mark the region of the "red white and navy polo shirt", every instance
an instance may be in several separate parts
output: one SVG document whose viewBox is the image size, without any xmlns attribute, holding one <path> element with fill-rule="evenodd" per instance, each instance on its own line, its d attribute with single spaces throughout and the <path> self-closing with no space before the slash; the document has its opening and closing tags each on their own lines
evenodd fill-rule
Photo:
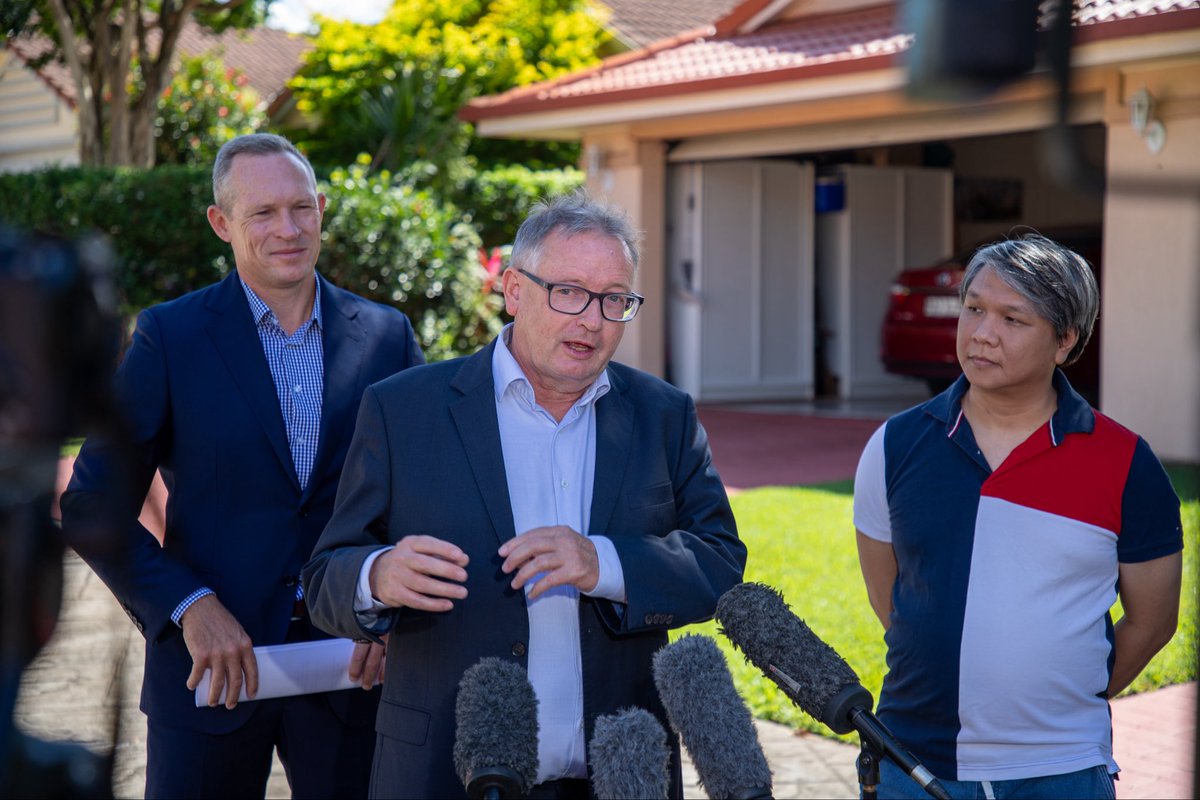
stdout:
<svg viewBox="0 0 1200 800">
<path fill-rule="evenodd" d="M 888 667 L 877 716 L 938 777 L 953 780 L 1004 780 L 1063 774 L 1103 764 L 1116 773 L 1106 692 L 1113 658 L 1113 628 L 1109 610 L 1118 596 L 1118 563 L 1149 561 L 1183 549 L 1179 501 L 1164 470 L 1144 440 L 1088 406 L 1059 372 L 1054 377 L 1059 406 L 1051 420 L 1015 449 L 994 473 L 988 465 L 960 408 L 968 384 L 964 378 L 928 402 L 889 419 L 871 438 L 860 460 L 855 483 L 854 523 L 866 537 L 893 544 L 898 564 L 890 629 L 885 635 Z"/>
</svg>

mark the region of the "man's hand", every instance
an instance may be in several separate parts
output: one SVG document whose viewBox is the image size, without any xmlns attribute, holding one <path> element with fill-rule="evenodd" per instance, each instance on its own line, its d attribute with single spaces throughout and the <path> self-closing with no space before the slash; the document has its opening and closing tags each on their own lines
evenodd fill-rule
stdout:
<svg viewBox="0 0 1200 800">
<path fill-rule="evenodd" d="M 528 593 L 528 599 L 532 600 L 556 586 L 571 585 L 585 593 L 595 589 L 599 581 L 599 559 L 594 545 L 590 539 L 565 526 L 534 528 L 505 542 L 497 552 L 505 560 L 500 569 L 507 574 L 516 572 L 511 583 L 512 589 L 519 589 L 538 574 L 544 573 Z"/>
<path fill-rule="evenodd" d="M 208 706 L 218 706 L 223 689 L 227 689 L 225 707 L 232 710 L 237 704 L 244 680 L 248 696 L 253 700 L 258 688 L 258 670 L 251 640 L 236 619 L 228 612 L 215 595 L 207 595 L 194 602 L 182 615 L 181 624 L 185 644 L 193 661 L 193 667 L 187 681 L 187 689 L 195 691 L 206 669 L 211 670 Z"/>
<path fill-rule="evenodd" d="M 384 677 L 386 662 L 386 647 L 387 635 L 383 636 L 384 645 L 380 645 L 373 642 L 356 642 L 349 666 L 348 672 L 350 680 L 361 685 L 364 690 L 370 690 L 376 685 L 382 685 Z"/>
<path fill-rule="evenodd" d="M 453 606 L 452 601 L 464 599 L 467 595 L 467 588 L 461 584 L 466 581 L 468 557 L 460 548 L 449 542 L 428 536 L 409 536 L 402 539 L 392 548 L 374 560 L 370 567 L 369 580 L 372 595 L 385 605 L 437 612 L 449 611 Z"/>
</svg>

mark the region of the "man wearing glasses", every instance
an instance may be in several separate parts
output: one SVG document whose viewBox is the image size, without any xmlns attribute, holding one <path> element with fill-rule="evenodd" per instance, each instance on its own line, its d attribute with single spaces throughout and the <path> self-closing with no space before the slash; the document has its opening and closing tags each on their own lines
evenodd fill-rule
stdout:
<svg viewBox="0 0 1200 800">
<path fill-rule="evenodd" d="M 712 617 L 718 597 L 741 580 L 746 556 L 691 398 L 656 378 L 609 361 L 643 299 L 632 291 L 638 257 L 637 238 L 624 216 L 581 193 L 538 207 L 518 232 L 503 283 L 506 307 L 515 319 L 489 347 L 468 358 L 410 370 L 367 389 L 332 517 L 303 575 L 314 622 L 333 633 L 388 643 L 372 788 L 374 796 L 449 797 L 465 793 L 452 762 L 455 694 L 463 672 L 484 657 L 500 657 L 525 667 L 538 699 L 539 768 L 530 797 L 588 797 L 587 745 L 597 716 L 637 705 L 665 718 L 651 679 L 651 657 L 667 640 L 667 630 Z M 677 744 L 672 757 L 672 797 L 682 797 Z"/>
</svg>

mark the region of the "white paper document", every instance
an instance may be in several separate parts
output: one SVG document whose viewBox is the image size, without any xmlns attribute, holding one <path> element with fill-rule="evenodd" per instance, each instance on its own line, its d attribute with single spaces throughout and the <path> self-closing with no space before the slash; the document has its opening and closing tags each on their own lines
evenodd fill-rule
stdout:
<svg viewBox="0 0 1200 800">
<path fill-rule="evenodd" d="M 348 670 L 355 643 L 349 639 L 328 639 L 316 641 L 257 647 L 253 648 L 258 664 L 258 691 L 255 699 L 266 699 L 353 688 L 361 685 L 350 680 Z M 211 679 L 211 670 L 206 670 L 195 692 L 195 706 L 200 707 L 207 706 Z M 244 683 L 239 698 L 239 703 L 249 700 Z M 223 689 L 220 702 L 224 703 L 226 693 Z"/>
</svg>

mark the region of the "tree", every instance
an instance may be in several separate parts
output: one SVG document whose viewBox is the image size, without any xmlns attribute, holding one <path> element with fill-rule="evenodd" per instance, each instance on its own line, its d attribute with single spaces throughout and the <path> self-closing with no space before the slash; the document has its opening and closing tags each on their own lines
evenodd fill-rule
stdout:
<svg viewBox="0 0 1200 800">
<path fill-rule="evenodd" d="M 189 19 L 217 33 L 231 27 L 245 28 L 261 23 L 270 0 L 27 0 L 6 12 L 3 21 L 8 34 L 39 33 L 51 39 L 54 48 L 43 57 L 42 62 L 61 61 L 69 71 L 76 90 L 81 162 L 92 165 L 152 166 L 154 162 L 154 124 L 159 98 L 175 71 L 173 60 L 181 31 Z"/>
<path fill-rule="evenodd" d="M 154 123 L 156 163 L 171 163 L 210 165 L 223 144 L 236 136 L 264 129 L 267 119 L 264 106 L 242 72 L 223 66 L 221 60 L 206 56 L 182 59 L 178 70 L 160 99 Z"/>
<path fill-rule="evenodd" d="M 372 26 L 321 18 L 316 47 L 307 54 L 305 64 L 291 84 L 299 109 L 317 118 L 317 127 L 296 134 L 314 160 L 328 164 L 350 164 L 361 151 L 375 156 L 385 136 L 362 123 L 374 116 L 378 122 L 387 116 L 371 110 L 371 106 L 406 104 L 423 109 L 420 115 L 444 121 L 443 133 L 453 133 L 458 108 L 473 96 L 500 92 L 513 87 L 551 78 L 596 63 L 599 51 L 609 38 L 598 15 L 585 0 L 407 0 L 395 3 L 383 21 Z M 557 165 L 574 159 L 555 157 L 552 143 L 539 149 L 525 148 L 521 158 L 536 161 L 539 154 Z M 390 158 L 401 163 L 421 159 L 420 153 L 396 145 L 395 129 Z M 411 78 L 425 76 L 423 93 L 404 95 L 407 89 L 421 88 Z M 504 161 L 503 153 L 491 148 L 489 160 Z M 449 80 L 462 85 L 448 89 L 439 85 Z M 391 85 L 391 101 L 383 88 Z"/>
</svg>

